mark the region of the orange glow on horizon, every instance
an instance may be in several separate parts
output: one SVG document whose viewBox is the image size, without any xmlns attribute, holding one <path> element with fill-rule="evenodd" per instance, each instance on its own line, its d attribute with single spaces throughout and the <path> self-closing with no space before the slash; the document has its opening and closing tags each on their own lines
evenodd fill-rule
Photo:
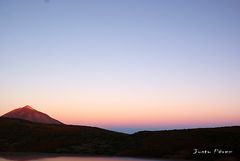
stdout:
<svg viewBox="0 0 240 161">
<path fill-rule="evenodd" d="M 238 114 L 239 110 L 235 104 L 229 105 L 222 103 L 219 105 L 214 102 L 197 103 L 191 102 L 175 101 L 173 104 L 163 100 L 159 101 L 156 99 L 143 98 L 139 101 L 136 99 L 123 101 L 123 98 L 113 99 L 109 101 L 105 98 L 86 99 L 78 101 L 77 98 L 69 98 L 56 100 L 49 103 L 41 104 L 43 103 L 35 103 L 41 100 L 36 100 L 31 102 L 23 103 L 16 101 L 15 105 L 8 105 L 10 108 L 0 111 L 3 114 L 15 108 L 19 107 L 19 104 L 23 106 L 27 103 L 37 110 L 48 114 L 52 117 L 64 123 L 69 124 L 104 127 L 149 127 L 153 126 L 158 127 L 164 127 L 169 126 L 173 127 L 182 125 L 185 126 L 211 125 L 215 125 L 239 124 L 240 122 Z"/>
</svg>

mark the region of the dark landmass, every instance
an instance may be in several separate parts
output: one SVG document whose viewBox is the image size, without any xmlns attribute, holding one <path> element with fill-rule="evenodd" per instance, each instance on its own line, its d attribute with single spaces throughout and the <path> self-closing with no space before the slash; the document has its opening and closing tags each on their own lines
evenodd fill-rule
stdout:
<svg viewBox="0 0 240 161">
<path fill-rule="evenodd" d="M 77 126 L 60 124 L 56 125 L 50 124 L 35 123 L 24 120 L 0 117 L 0 150 L 1 154 L 9 152 L 45 153 L 68 154 L 73 154 L 97 156 L 126 156 L 135 157 L 158 158 L 167 158 L 184 159 L 229 161 L 240 161 L 240 126 L 215 128 L 188 129 L 184 130 L 154 131 L 144 131 L 133 134 L 125 134 L 94 127 L 82 126 Z M 194 149 L 198 149 L 198 154 L 193 154 L 196 150 Z"/>
</svg>

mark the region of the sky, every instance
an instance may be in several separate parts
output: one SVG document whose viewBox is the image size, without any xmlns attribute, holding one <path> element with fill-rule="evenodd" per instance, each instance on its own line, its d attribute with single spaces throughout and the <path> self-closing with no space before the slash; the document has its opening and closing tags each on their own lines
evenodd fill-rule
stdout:
<svg viewBox="0 0 240 161">
<path fill-rule="evenodd" d="M 0 0 L 0 115 L 16 108 L 28 105 L 53 117 L 67 124 L 96 126 L 113 130 L 132 133 L 141 130 L 155 130 L 240 125 L 240 1 L 234 0 L 105 0 Z"/>
</svg>

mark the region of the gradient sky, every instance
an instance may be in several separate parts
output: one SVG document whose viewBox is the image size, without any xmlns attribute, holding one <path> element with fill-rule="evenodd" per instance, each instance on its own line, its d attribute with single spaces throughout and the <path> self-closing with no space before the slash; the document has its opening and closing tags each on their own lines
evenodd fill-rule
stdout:
<svg viewBox="0 0 240 161">
<path fill-rule="evenodd" d="M 0 115 L 27 104 L 40 111 L 47 113 L 51 116 L 67 124 L 73 124 L 97 126 L 120 131 L 131 132 L 144 129 L 148 130 L 234 125 L 240 125 L 240 1 L 236 0 L 81 0 L 0 0 Z"/>
</svg>

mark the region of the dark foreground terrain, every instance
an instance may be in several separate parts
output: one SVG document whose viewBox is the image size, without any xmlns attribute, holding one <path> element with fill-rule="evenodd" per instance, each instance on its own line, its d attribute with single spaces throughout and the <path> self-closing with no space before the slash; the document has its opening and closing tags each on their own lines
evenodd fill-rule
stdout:
<svg viewBox="0 0 240 161">
<path fill-rule="evenodd" d="M 233 127 L 211 128 L 194 129 L 184 130 L 156 131 L 145 131 L 136 133 L 132 135 L 115 132 L 93 127 L 65 125 L 54 125 L 35 123 L 22 120 L 5 118 L 0 118 L 0 150 L 1 154 L 8 152 L 52 153 L 69 154 L 75 154 L 96 156 L 100 155 L 109 156 L 128 156 L 135 157 L 158 158 L 192 159 L 197 160 L 240 161 L 240 127 L 238 126 Z"/>
</svg>

